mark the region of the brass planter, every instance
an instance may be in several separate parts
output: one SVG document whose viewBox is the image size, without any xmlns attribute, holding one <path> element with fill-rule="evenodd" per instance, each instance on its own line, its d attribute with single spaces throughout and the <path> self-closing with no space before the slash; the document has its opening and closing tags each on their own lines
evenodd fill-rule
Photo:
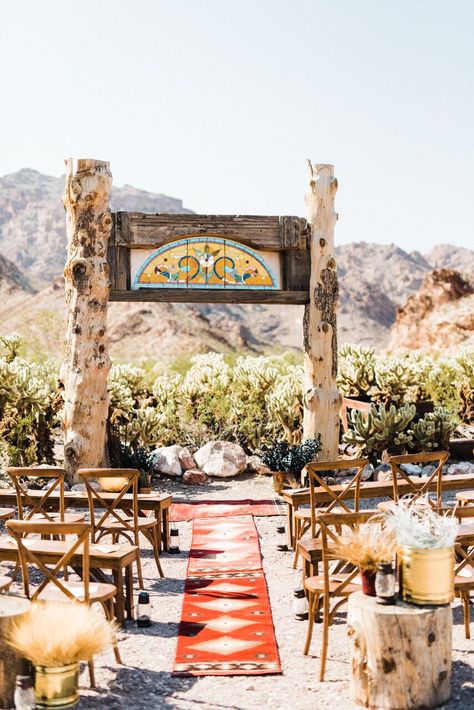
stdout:
<svg viewBox="0 0 474 710">
<path fill-rule="evenodd" d="M 77 703 L 79 699 L 78 685 L 79 669 L 79 663 L 74 663 L 60 667 L 54 668 L 40 666 L 35 666 L 35 695 L 37 708 L 53 708 L 58 709 L 71 707 Z"/>
<path fill-rule="evenodd" d="M 397 559 L 400 596 L 403 601 L 419 605 L 438 605 L 450 603 L 454 598 L 454 548 L 433 548 L 419 549 L 406 546 L 401 546 L 397 554 Z"/>
</svg>

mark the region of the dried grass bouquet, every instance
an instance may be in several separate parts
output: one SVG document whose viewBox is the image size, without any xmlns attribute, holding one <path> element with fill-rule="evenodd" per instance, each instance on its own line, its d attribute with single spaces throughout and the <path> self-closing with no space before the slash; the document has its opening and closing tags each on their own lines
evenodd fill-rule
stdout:
<svg viewBox="0 0 474 710">
<path fill-rule="evenodd" d="M 452 514 L 440 515 L 432 508 L 427 497 L 420 497 L 416 499 L 406 496 L 388 508 L 386 517 L 388 526 L 393 532 L 399 546 L 405 546 L 419 549 L 452 547 L 455 542 L 459 526 L 457 521 Z"/>
<path fill-rule="evenodd" d="M 70 602 L 39 602 L 33 604 L 28 612 L 12 623 L 6 640 L 18 654 L 31 661 L 34 665 L 55 668 L 81 661 L 89 661 L 113 641 L 114 626 L 85 604 Z"/>
<path fill-rule="evenodd" d="M 382 527 L 374 522 L 362 525 L 341 536 L 337 541 L 330 545 L 336 556 L 363 570 L 375 571 L 378 563 L 391 562 L 396 552 L 396 541 L 393 532 Z M 377 515 L 377 523 L 379 518 Z"/>
</svg>

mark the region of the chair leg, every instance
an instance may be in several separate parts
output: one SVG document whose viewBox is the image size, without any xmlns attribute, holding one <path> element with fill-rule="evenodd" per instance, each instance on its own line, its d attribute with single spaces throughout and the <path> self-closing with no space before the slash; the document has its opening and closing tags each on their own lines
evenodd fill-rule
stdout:
<svg viewBox="0 0 474 710">
<path fill-rule="evenodd" d="M 317 604 L 317 600 L 319 596 L 311 592 L 308 592 L 308 623 L 307 632 L 304 649 L 303 651 L 304 655 L 308 655 L 311 642 L 314 624 L 314 610 Z"/>
<path fill-rule="evenodd" d="M 323 596 L 323 628 L 322 641 L 321 658 L 319 680 L 320 682 L 324 681 L 325 669 L 327 655 L 329 631 L 330 618 L 329 609 L 329 595 L 326 591 Z"/>
<path fill-rule="evenodd" d="M 112 599 L 104 605 L 104 609 L 106 617 L 109 622 L 113 623 L 114 617 L 113 599 Z M 120 653 L 117 641 L 115 631 L 114 632 L 113 637 L 113 641 L 112 641 L 115 658 L 117 663 L 122 664 Z"/>
<path fill-rule="evenodd" d="M 297 518 L 295 518 L 294 523 L 294 550 L 293 569 L 296 569 L 297 567 L 299 556 L 298 548 L 298 544 L 300 537 L 300 520 Z"/>
<path fill-rule="evenodd" d="M 157 524 L 151 531 L 150 539 L 153 549 L 155 560 L 160 577 L 163 579 L 164 575 L 161 565 L 159 554 L 160 543 L 158 529 Z"/>
<path fill-rule="evenodd" d="M 465 638 L 470 639 L 470 592 L 464 592 L 462 596 L 464 611 L 464 616 Z"/>
<path fill-rule="evenodd" d="M 88 663 L 89 674 L 90 680 L 90 687 L 93 688 L 95 687 L 95 676 L 93 660 L 91 659 Z"/>
</svg>

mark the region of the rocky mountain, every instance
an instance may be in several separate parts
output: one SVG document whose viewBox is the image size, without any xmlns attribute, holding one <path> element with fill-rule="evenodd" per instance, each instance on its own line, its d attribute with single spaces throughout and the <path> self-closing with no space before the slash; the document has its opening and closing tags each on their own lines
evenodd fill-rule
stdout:
<svg viewBox="0 0 474 710">
<path fill-rule="evenodd" d="M 408 299 L 407 303 L 399 310 L 391 334 L 389 348 L 395 352 L 403 352 L 417 350 L 434 353 L 458 352 L 462 348 L 474 348 L 474 278 L 463 277 L 459 272 L 452 269 L 438 269 L 425 276 L 421 289 Z"/>
<path fill-rule="evenodd" d="M 65 179 L 50 177 L 28 168 L 0 178 L 0 295 L 6 294 L 0 303 L 0 333 L 19 332 L 49 352 L 56 352 L 62 339 L 64 312 L 63 286 L 60 277 L 64 264 L 66 244 L 65 240 L 64 211 L 60 201 Z M 303 308 L 295 306 L 248 306 L 112 303 L 109 312 L 109 331 L 113 355 L 121 358 L 158 357 L 174 357 L 177 352 L 202 352 L 207 350 L 268 352 L 288 348 L 301 348 Z M 426 275 L 437 268 L 447 267 L 474 272 L 474 251 L 441 244 L 424 256 L 417 252 L 408 253 L 393 245 L 379 245 L 360 242 L 337 246 L 336 253 L 340 285 L 340 308 L 338 318 L 339 341 L 387 346 L 398 309 L 419 290 Z M 127 185 L 113 188 L 111 199 L 112 209 L 153 212 L 189 212 L 178 199 L 148 192 Z"/>
<path fill-rule="evenodd" d="M 61 199 L 64 188 L 64 177 L 51 177 L 26 168 L 0 178 L 0 253 L 15 263 L 22 272 L 26 274 L 30 283 L 37 288 L 46 286 L 63 271 L 66 242 L 64 210 Z M 112 210 L 128 210 L 176 213 L 190 211 L 183 208 L 181 200 L 158 194 L 154 194 L 126 185 L 122 187 L 113 186 L 110 200 Z"/>
</svg>

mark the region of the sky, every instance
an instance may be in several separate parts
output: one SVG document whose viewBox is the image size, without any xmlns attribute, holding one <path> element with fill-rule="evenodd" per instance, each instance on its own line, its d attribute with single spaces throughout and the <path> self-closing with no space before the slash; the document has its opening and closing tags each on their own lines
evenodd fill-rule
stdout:
<svg viewBox="0 0 474 710">
<path fill-rule="evenodd" d="M 307 161 L 333 163 L 338 181 L 336 243 L 359 241 L 396 244 L 405 249 L 425 252 L 440 242 L 474 248 L 474 0 L 153 0 L 40 0 L 0 0 L 0 175 L 29 167 L 54 176 L 64 174 L 64 157 L 109 159 L 115 182 L 181 198 L 185 206 L 199 213 L 305 215 Z"/>
</svg>

